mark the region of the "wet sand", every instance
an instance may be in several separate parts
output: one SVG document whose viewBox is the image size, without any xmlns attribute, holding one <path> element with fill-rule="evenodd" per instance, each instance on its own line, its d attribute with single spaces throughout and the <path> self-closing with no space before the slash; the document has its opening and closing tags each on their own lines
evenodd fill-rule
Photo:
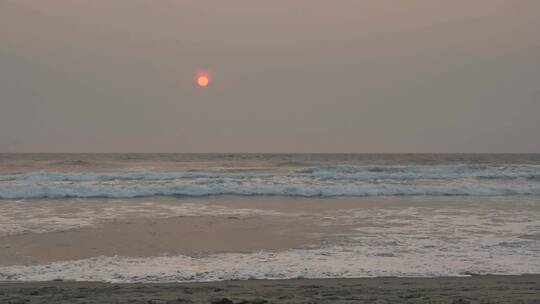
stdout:
<svg viewBox="0 0 540 304">
<path fill-rule="evenodd" d="M 314 279 L 229 281 L 205 283 L 163 284 L 113 284 L 86 282 L 0 283 L 0 303 L 88 303 L 144 303 L 148 304 L 167 303 L 218 303 L 223 304 L 238 303 L 251 304 L 276 303 L 452 303 L 456 304 L 473 303 L 540 303 L 540 275 L 525 275 L 523 276 L 477 276 L 462 278 L 383 278 L 361 279 Z"/>
<path fill-rule="evenodd" d="M 264 215 L 244 217 L 232 216 L 192 216 L 158 219 L 146 219 L 142 218 L 105 223 L 94 227 L 39 234 L 31 233 L 1 237 L 0 265 L 19 265 L 40 264 L 58 261 L 85 259 L 100 256 L 112 256 L 147 257 L 176 254 L 190 255 L 195 254 L 235 252 L 240 253 L 265 250 L 274 251 L 305 247 L 318 242 L 325 227 L 315 227 L 301 217 L 271 216 Z"/>
</svg>

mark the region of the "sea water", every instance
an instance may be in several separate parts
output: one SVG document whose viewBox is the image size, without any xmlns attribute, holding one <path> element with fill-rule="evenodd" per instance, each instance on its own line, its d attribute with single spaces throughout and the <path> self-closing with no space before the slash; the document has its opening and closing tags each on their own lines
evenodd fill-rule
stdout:
<svg viewBox="0 0 540 304">
<path fill-rule="evenodd" d="M 0 266 L 0 280 L 44 280 L 57 279 L 132 282 L 198 281 L 257 278 L 403 276 L 447 276 L 481 273 L 509 274 L 540 273 L 540 154 L 277 154 L 0 154 L 0 237 L 25 233 L 43 233 L 88 227 L 104 222 L 139 214 L 158 218 L 176 216 L 247 216 L 259 214 L 282 216 L 308 216 L 318 225 L 354 227 L 340 237 L 308 248 L 292 248 L 278 252 L 220 253 L 195 256 L 175 255 L 141 258 L 111 256 L 46 264 Z M 196 199 L 186 203 L 184 198 L 219 199 L 232 196 L 251 198 L 254 202 L 268 196 L 295 204 L 294 198 L 312 199 L 314 204 L 324 201 L 335 204 L 336 208 L 319 212 L 297 208 L 293 212 L 248 206 L 244 208 L 229 208 L 217 205 L 198 204 Z M 358 200 L 358 205 L 342 207 L 342 201 Z M 363 204 L 362 199 L 379 202 L 374 204 Z"/>
</svg>

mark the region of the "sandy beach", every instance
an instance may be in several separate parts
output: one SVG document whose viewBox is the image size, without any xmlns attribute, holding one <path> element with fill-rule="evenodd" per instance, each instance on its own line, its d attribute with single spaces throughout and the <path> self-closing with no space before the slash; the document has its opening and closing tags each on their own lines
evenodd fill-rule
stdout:
<svg viewBox="0 0 540 304">
<path fill-rule="evenodd" d="M 251 304 L 274 303 L 452 303 L 456 304 L 475 303 L 540 303 L 540 275 L 525 275 L 523 276 L 483 276 L 444 278 L 383 278 L 361 279 L 318 279 L 228 281 L 207 283 L 135 284 L 111 284 L 91 282 L 51 282 L 29 283 L 0 283 L 0 302 L 16 304 L 23 303 L 88 303 L 143 303 L 147 304 L 178 303 L 218 303 L 222 304 L 239 303 Z"/>
</svg>

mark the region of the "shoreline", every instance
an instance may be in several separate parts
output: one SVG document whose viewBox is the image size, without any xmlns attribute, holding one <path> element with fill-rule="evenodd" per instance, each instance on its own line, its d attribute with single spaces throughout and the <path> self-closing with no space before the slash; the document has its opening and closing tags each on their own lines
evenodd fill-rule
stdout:
<svg viewBox="0 0 540 304">
<path fill-rule="evenodd" d="M 168 199 L 115 201 L 103 200 L 60 201 L 9 204 L 2 206 L 8 221 L 3 223 L 7 230 L 31 232 L 0 237 L 0 279 L 28 281 L 67 280 L 115 282 L 165 282 L 230 280 L 239 279 L 279 279 L 303 277 L 320 278 L 344 277 L 423 276 L 451 276 L 469 272 L 481 274 L 503 274 L 540 273 L 538 261 L 539 211 L 538 200 L 497 198 L 470 199 L 466 198 L 308 199 L 275 197 L 265 198 L 222 197 L 202 200 L 182 200 Z"/>
<path fill-rule="evenodd" d="M 431 303 L 540 303 L 540 274 L 527 274 L 523 275 L 475 275 L 468 277 L 404 278 L 392 277 L 360 278 L 308 279 L 226 281 L 189 283 L 132 283 L 118 284 L 95 282 L 56 281 L 34 282 L 0 282 L 0 302 L 5 303 L 167 303 L 254 303 Z"/>
</svg>

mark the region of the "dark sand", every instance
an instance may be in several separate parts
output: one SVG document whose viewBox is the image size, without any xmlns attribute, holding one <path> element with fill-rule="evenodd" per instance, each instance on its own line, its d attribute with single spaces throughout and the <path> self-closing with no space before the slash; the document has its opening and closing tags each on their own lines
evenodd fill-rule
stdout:
<svg viewBox="0 0 540 304">
<path fill-rule="evenodd" d="M 0 283 L 0 303 L 174 303 L 335 303 L 494 303 L 540 303 L 540 275 L 526 275 L 522 276 L 476 276 L 464 278 L 430 278 L 424 279 L 414 278 L 334 279 L 319 279 L 230 281 L 207 283 L 161 284 L 112 284 L 85 282 Z"/>
</svg>

